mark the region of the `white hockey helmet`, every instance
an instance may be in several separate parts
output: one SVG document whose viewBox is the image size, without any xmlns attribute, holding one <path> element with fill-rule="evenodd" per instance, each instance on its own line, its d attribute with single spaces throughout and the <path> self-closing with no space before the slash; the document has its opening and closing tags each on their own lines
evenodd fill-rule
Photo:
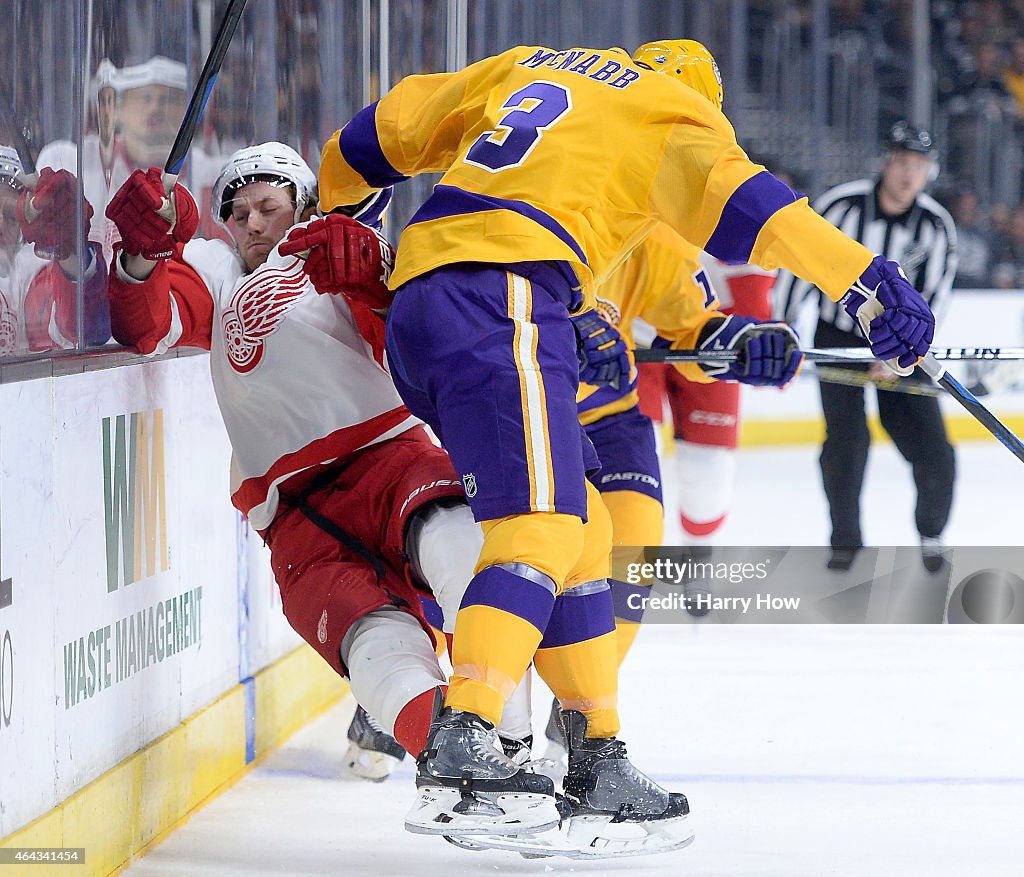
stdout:
<svg viewBox="0 0 1024 877">
<path fill-rule="evenodd" d="M 23 170 L 19 157 L 15 149 L 8 146 L 0 146 L 0 184 L 7 186 L 19 192 L 25 188 L 21 178 Z"/>
<path fill-rule="evenodd" d="M 182 61 L 173 60 L 161 55 L 155 55 L 143 63 L 117 68 L 108 71 L 111 83 L 120 94 L 132 89 L 153 85 L 161 85 L 187 92 L 188 88 L 188 73 L 186 65 Z"/>
<path fill-rule="evenodd" d="M 231 205 L 235 192 L 243 186 L 256 182 L 264 182 L 280 187 L 291 186 L 294 190 L 295 212 L 294 220 L 297 222 L 308 207 L 317 203 L 317 177 L 296 151 L 283 143 L 271 141 L 238 150 L 229 158 L 214 184 L 211 200 L 211 215 L 217 224 L 226 227 L 226 222 L 231 213 Z"/>
<path fill-rule="evenodd" d="M 112 62 L 107 58 L 102 58 L 99 63 L 89 85 L 91 101 L 95 102 L 101 92 L 108 88 L 118 91 L 118 70 Z"/>
</svg>

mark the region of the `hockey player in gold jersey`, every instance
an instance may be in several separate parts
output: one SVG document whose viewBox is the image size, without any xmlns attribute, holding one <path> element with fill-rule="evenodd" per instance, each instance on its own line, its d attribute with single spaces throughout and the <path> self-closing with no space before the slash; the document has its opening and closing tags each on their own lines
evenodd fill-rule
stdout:
<svg viewBox="0 0 1024 877">
<path fill-rule="evenodd" d="M 700 251 L 661 222 L 597 288 L 597 313 L 621 334 L 628 347 L 634 347 L 632 328 L 638 317 L 655 330 L 654 345 L 688 349 L 696 347 L 706 326 L 724 320 L 715 291 L 699 261 Z M 636 380 L 617 387 L 581 384 L 579 396 L 579 418 L 597 451 L 602 468 L 592 479 L 612 517 L 613 547 L 620 552 L 636 547 L 661 545 L 664 526 L 662 482 L 653 425 L 639 408 Z M 638 63 L 673 75 L 721 108 L 724 93 L 716 62 L 710 52 L 698 41 L 685 40 L 645 46 L 634 55 Z M 629 596 L 648 589 L 612 579 L 618 656 L 620 665 L 636 637 L 643 614 Z M 557 722 L 557 700 L 545 730 L 550 744 L 546 756 L 559 762 L 564 755 L 564 740 Z M 703 386 L 718 382 L 696 363 L 679 363 L 674 366 L 688 382 Z M 512 717 L 529 714 L 529 705 L 517 702 L 508 704 Z M 500 729 L 504 734 L 509 726 L 504 718 Z M 737 316 L 737 322 L 750 322 L 749 318 Z M 621 564 L 633 558 L 616 557 Z"/>
<path fill-rule="evenodd" d="M 421 172 L 440 172 L 443 178 L 403 232 L 391 285 L 397 293 L 389 314 L 387 348 L 395 382 L 410 409 L 431 424 L 451 456 L 485 534 L 483 551 L 455 624 L 452 686 L 420 764 L 417 784 L 444 806 L 432 821 L 422 807 L 406 824 L 416 830 L 444 833 L 444 821 L 457 816 L 478 820 L 479 830 L 522 831 L 502 808 L 518 791 L 512 765 L 480 756 L 507 697 L 536 652 L 535 664 L 562 704 L 571 747 L 565 793 L 573 813 L 620 815 L 645 824 L 686 814 L 685 798 L 661 790 L 629 764 L 618 738 L 614 640 L 609 623 L 611 597 L 606 583 L 611 522 L 584 475 L 597 464 L 591 443 L 577 425 L 576 392 L 580 375 L 613 384 L 626 378 L 622 345 L 589 332 L 578 339 L 571 317 L 592 309 L 599 282 L 660 222 L 718 258 L 791 269 L 870 322 L 873 350 L 907 369 L 927 351 L 933 320 L 927 308 L 898 272 L 814 214 L 804 199 L 744 155 L 728 122 L 714 104 L 675 78 L 643 68 L 621 49 L 517 47 L 453 73 L 407 77 L 377 103 L 361 111 L 325 145 L 320 173 L 321 207 L 326 211 L 357 203 L 378 189 Z M 738 350 L 740 358 L 724 375 L 781 384 L 793 376 L 801 359 L 790 334 L 776 327 L 718 320 L 697 338 L 700 347 Z M 579 595 L 556 617 L 554 596 L 574 591 Z M 615 775 L 611 788 L 598 782 L 599 775 Z M 585 653 L 588 673 L 574 673 Z"/>
</svg>

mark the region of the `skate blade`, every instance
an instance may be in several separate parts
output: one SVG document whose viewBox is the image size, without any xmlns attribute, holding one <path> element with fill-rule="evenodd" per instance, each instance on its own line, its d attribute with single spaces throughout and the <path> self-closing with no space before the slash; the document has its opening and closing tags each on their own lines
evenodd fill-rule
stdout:
<svg viewBox="0 0 1024 877">
<path fill-rule="evenodd" d="M 517 852 L 525 858 L 563 857 L 576 860 L 618 858 L 657 854 L 682 849 L 692 844 L 695 838 L 692 830 L 686 823 L 687 817 L 646 823 L 612 823 L 609 816 L 577 816 L 571 818 L 561 828 L 540 833 L 512 836 L 491 835 L 461 836 L 444 836 L 448 842 L 463 849 L 475 851 L 494 850 Z M 629 826 L 630 832 L 622 830 L 624 826 Z"/>
<path fill-rule="evenodd" d="M 426 787 L 420 789 L 420 795 L 406 816 L 405 828 L 412 833 L 439 835 L 495 835 L 504 836 L 543 831 L 558 825 L 560 818 L 553 796 L 523 793 L 510 794 L 477 793 L 471 798 L 463 798 L 458 789 Z"/>
<path fill-rule="evenodd" d="M 378 783 L 387 779 L 399 761 L 394 756 L 365 749 L 351 742 L 343 760 L 344 773 L 349 776 L 363 780 Z"/>
</svg>

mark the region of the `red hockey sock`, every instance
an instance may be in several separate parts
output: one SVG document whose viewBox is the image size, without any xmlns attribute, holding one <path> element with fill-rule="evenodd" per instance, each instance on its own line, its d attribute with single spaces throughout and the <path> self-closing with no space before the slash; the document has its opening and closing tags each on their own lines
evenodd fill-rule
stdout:
<svg viewBox="0 0 1024 877">
<path fill-rule="evenodd" d="M 433 711 L 435 689 L 429 689 L 416 696 L 403 707 L 396 719 L 394 737 L 415 759 L 425 747 Z M 446 686 L 439 686 L 445 694 L 447 690 Z"/>
<path fill-rule="evenodd" d="M 683 530 L 690 535 L 700 537 L 710 536 L 719 528 L 724 521 L 726 516 L 725 514 L 709 522 L 696 522 L 689 519 L 684 514 L 680 513 L 680 520 Z"/>
</svg>

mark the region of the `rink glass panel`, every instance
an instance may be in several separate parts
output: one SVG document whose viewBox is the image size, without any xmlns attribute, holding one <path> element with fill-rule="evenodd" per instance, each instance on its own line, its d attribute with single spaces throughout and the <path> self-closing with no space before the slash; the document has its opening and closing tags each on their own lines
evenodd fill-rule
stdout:
<svg viewBox="0 0 1024 877">
<path fill-rule="evenodd" d="M 200 201 L 204 237 L 225 234 L 210 218 L 209 191 L 223 160 L 236 148 L 275 138 L 296 147 L 316 169 L 324 141 L 356 112 L 408 73 L 449 71 L 517 44 L 621 46 L 630 51 L 643 41 L 688 36 L 704 41 L 717 57 L 725 82 L 725 108 L 746 151 L 775 170 L 786 172 L 812 198 L 830 186 L 874 171 L 879 132 L 910 107 L 911 84 L 920 79 L 910 68 L 912 34 L 872 14 L 851 19 L 843 6 L 816 0 L 797 13 L 787 0 L 667 0 L 661 3 L 621 3 L 610 0 L 249 0 L 181 177 Z M 228 0 L 7 0 L 8 24 L 0 35 L 0 71 L 9 84 L 16 126 L 27 131 L 34 153 L 75 173 L 94 213 L 89 234 L 109 260 L 116 232 L 103 216 L 107 202 L 133 167 L 162 166 Z M 0 186 L 0 286 L 7 308 L 0 318 L 0 361 L 69 356 L 95 347 L 117 347 L 99 336 L 83 283 L 75 282 L 59 322 L 38 293 L 30 301 L 34 344 L 16 327 L 25 325 L 25 299 L 33 278 L 47 265 L 29 252 L 18 269 L 19 238 L 13 219 L 14 189 Z M 1001 192 L 1016 201 L 1021 163 L 1019 137 L 993 137 L 976 173 L 961 160 L 943 163 L 962 177 L 978 178 L 979 192 Z M 424 177 L 399 188 L 387 230 L 392 241 L 428 194 L 437 177 Z M 932 100 L 933 130 L 947 140 L 947 121 Z M 7 123 L 0 123 L 0 146 L 15 142 Z M 85 267 L 85 252 L 67 263 L 80 277 Z M 4 368 L 0 380 L 15 379 L 13 368 Z M 83 214 L 72 238 L 82 240 Z"/>
</svg>

